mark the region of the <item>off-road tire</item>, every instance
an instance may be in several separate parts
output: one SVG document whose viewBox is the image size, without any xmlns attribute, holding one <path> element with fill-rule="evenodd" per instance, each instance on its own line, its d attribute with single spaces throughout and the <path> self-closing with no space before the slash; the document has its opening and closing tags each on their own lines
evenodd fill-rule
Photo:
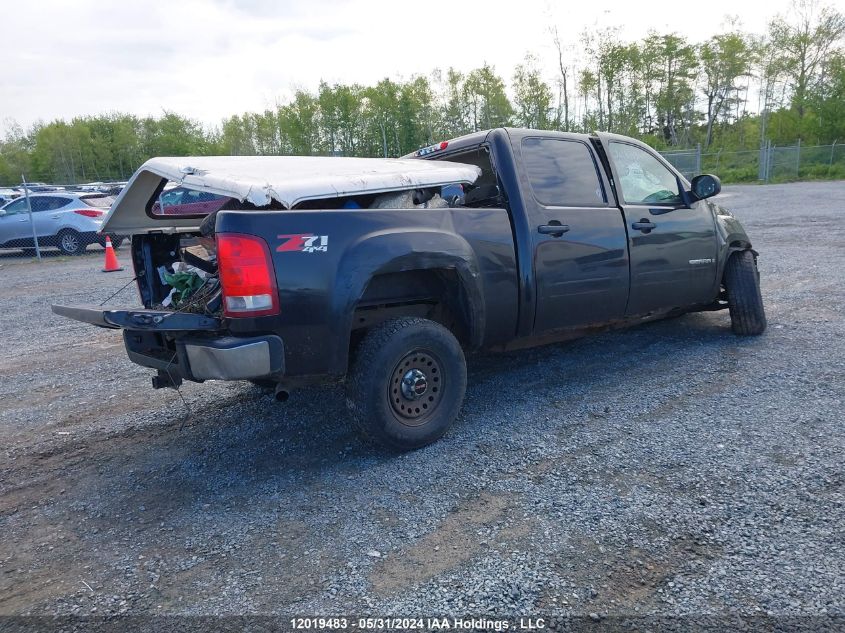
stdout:
<svg viewBox="0 0 845 633">
<path fill-rule="evenodd" d="M 348 409 L 357 428 L 365 439 L 392 450 L 405 451 L 417 449 L 436 441 L 451 427 L 462 405 L 466 388 L 466 362 L 460 343 L 447 328 L 431 320 L 413 317 L 405 317 L 387 321 L 371 329 L 361 341 L 346 383 Z"/>
<path fill-rule="evenodd" d="M 76 255 L 82 255 L 85 251 L 87 245 L 79 233 L 71 229 L 66 229 L 58 233 L 56 245 L 62 254 L 71 256 Z"/>
<path fill-rule="evenodd" d="M 733 333 L 740 335 L 759 335 L 765 331 L 767 323 L 760 289 L 759 274 L 754 253 L 748 249 L 731 255 L 727 262 L 724 276 Z"/>
</svg>

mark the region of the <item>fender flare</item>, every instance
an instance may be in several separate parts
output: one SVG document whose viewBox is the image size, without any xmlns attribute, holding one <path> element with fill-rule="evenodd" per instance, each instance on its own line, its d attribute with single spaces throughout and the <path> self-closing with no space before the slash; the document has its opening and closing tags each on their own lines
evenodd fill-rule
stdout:
<svg viewBox="0 0 845 633">
<path fill-rule="evenodd" d="M 739 238 L 733 240 L 726 245 L 723 250 L 723 254 L 718 264 L 717 278 L 721 284 L 726 266 L 729 259 L 734 253 L 741 252 L 748 250 L 752 252 L 756 258 L 759 254 L 756 250 L 754 250 L 750 241 L 746 238 Z"/>
</svg>

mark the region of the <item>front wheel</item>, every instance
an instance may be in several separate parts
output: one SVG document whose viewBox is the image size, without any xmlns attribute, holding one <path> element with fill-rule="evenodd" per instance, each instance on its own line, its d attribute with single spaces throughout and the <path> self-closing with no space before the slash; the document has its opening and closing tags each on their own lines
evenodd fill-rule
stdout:
<svg viewBox="0 0 845 633">
<path fill-rule="evenodd" d="M 435 322 L 420 318 L 406 317 L 388 321 L 370 330 L 363 339 L 347 381 L 347 406 L 362 436 L 390 449 L 404 451 L 420 448 L 440 438 L 452 425 L 462 405 L 466 388 L 466 361 L 459 342 L 447 328 Z"/>
<path fill-rule="evenodd" d="M 765 331 L 767 324 L 761 293 L 756 258 L 753 252 L 748 249 L 731 255 L 727 262 L 724 277 L 733 332 L 739 335 L 759 335 Z"/>
</svg>

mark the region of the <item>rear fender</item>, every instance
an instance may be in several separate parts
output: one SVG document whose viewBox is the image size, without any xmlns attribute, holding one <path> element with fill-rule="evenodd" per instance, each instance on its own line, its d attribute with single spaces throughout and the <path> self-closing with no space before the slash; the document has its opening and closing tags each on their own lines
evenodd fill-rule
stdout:
<svg viewBox="0 0 845 633">
<path fill-rule="evenodd" d="M 345 374 L 348 362 L 349 339 L 352 328 L 353 313 L 372 278 L 380 274 L 428 270 L 454 270 L 461 286 L 467 311 L 470 346 L 474 348 L 480 345 L 484 335 L 485 309 L 478 263 L 471 246 L 459 235 L 449 232 L 434 230 L 411 230 L 399 232 L 380 232 L 366 235 L 346 249 L 339 263 L 338 286 L 333 296 L 333 312 L 336 320 L 336 332 L 343 334 L 336 337 L 332 366 Z"/>
</svg>

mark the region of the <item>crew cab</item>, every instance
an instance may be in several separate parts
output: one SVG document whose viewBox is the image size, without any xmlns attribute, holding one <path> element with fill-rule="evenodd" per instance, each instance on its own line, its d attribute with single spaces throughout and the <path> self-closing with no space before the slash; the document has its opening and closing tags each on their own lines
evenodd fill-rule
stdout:
<svg viewBox="0 0 845 633">
<path fill-rule="evenodd" d="M 363 435 L 389 448 L 408 451 L 440 438 L 455 420 L 465 396 L 467 354 L 477 350 L 505 350 L 572 338 L 598 329 L 630 325 L 692 311 L 729 309 L 734 333 L 755 336 L 766 328 L 754 248 L 738 220 L 710 199 L 721 191 L 718 178 L 706 174 L 688 181 L 650 147 L 631 138 L 602 133 L 591 135 L 507 128 L 484 131 L 426 147 L 402 159 L 291 157 L 203 157 L 151 159 L 136 172 L 107 215 L 103 230 L 132 236 L 132 258 L 143 308 L 52 306 L 55 313 L 122 332 L 130 360 L 156 371 L 153 387 L 177 387 L 184 380 L 249 380 L 274 389 L 280 400 L 301 384 L 345 381 L 350 414 Z M 227 198 L 220 208 L 209 215 L 167 214 L 161 193 L 174 186 Z M 187 294 L 174 279 L 180 275 L 199 286 Z"/>
</svg>

